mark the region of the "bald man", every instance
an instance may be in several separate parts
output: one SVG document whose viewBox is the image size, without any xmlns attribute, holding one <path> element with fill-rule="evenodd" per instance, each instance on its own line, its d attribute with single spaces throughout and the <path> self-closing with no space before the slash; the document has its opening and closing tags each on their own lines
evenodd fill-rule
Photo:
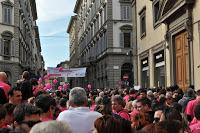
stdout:
<svg viewBox="0 0 200 133">
<path fill-rule="evenodd" d="M 0 72 L 0 88 L 2 88 L 3 89 L 6 96 L 7 99 L 8 97 L 8 92 L 10 89 L 10 85 L 7 84 L 7 76 L 5 72 Z"/>
</svg>

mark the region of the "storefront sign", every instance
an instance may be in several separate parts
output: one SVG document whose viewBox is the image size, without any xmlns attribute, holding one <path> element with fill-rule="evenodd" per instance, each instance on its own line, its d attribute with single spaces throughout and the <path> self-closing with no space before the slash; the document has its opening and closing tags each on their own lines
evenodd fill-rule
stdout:
<svg viewBox="0 0 200 133">
<path fill-rule="evenodd" d="M 164 60 L 164 50 L 163 50 L 159 52 L 155 54 L 154 53 L 154 58 L 155 64 L 158 63 L 165 61 Z"/>
<path fill-rule="evenodd" d="M 142 66 L 142 69 L 146 67 L 148 67 L 148 58 L 146 58 L 142 60 L 141 61 L 142 65 L 141 63 Z"/>
</svg>

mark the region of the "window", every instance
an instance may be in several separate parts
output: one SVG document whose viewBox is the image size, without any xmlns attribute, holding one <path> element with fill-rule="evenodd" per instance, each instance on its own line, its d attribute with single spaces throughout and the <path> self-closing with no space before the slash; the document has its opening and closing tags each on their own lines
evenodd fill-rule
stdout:
<svg viewBox="0 0 200 133">
<path fill-rule="evenodd" d="M 104 22 L 107 21 L 107 6 L 105 4 L 104 11 Z"/>
<path fill-rule="evenodd" d="M 140 11 L 139 16 L 140 14 L 140 34 L 141 38 L 145 36 L 146 34 L 146 8 L 144 8 Z"/>
<path fill-rule="evenodd" d="M 12 42 L 13 34 L 9 31 L 5 31 L 1 34 L 2 38 L 2 41 L 1 52 L 4 57 L 5 60 L 9 60 L 10 56 L 14 56 L 15 50 L 14 42 L 13 44 Z"/>
<path fill-rule="evenodd" d="M 124 47 L 126 48 L 130 48 L 131 42 L 131 33 L 124 33 Z"/>
<path fill-rule="evenodd" d="M 125 25 L 121 27 L 120 28 L 121 31 L 120 36 L 120 46 L 123 48 L 130 48 L 131 46 L 132 40 L 132 36 L 131 38 L 132 34 L 132 26 L 130 25 Z"/>
<path fill-rule="evenodd" d="M 120 35 L 120 43 L 121 47 L 126 48 L 130 48 L 131 46 L 131 32 L 122 32 Z"/>
<path fill-rule="evenodd" d="M 7 6 L 3 5 L 3 23 L 7 24 L 11 24 L 12 18 L 11 20 L 12 16 L 12 7 Z"/>
<path fill-rule="evenodd" d="M 124 20 L 130 20 L 131 18 L 131 7 L 128 5 L 122 5 L 121 8 L 121 19 Z"/>
<path fill-rule="evenodd" d="M 4 44 L 4 54 L 5 56 L 9 56 L 10 54 L 10 40 L 3 40 Z"/>
<path fill-rule="evenodd" d="M 148 57 L 142 60 L 141 61 L 141 83 L 142 87 L 146 87 L 144 88 L 149 87 L 149 70 Z"/>
<path fill-rule="evenodd" d="M 165 85 L 165 69 L 164 54 L 164 50 L 161 51 L 154 54 L 154 65 L 155 63 L 154 72 L 154 86 L 159 87 L 164 87 Z"/>
<path fill-rule="evenodd" d="M 154 27 L 155 25 L 158 21 L 159 15 L 158 17 L 159 13 L 159 1 L 157 0 L 154 1 L 156 2 L 153 2 L 153 17 Z"/>
<path fill-rule="evenodd" d="M 13 3 L 12 3 L 8 0 L 1 2 L 2 6 L 2 22 L 6 24 L 12 24 L 12 13 Z"/>
</svg>

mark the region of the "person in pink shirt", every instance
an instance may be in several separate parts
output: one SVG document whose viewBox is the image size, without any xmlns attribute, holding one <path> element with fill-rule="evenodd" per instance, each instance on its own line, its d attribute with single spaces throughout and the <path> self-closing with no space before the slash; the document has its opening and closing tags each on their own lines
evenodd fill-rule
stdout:
<svg viewBox="0 0 200 133">
<path fill-rule="evenodd" d="M 126 87 L 126 90 L 125 88 L 123 92 L 125 96 L 123 98 L 127 104 L 129 100 L 129 91 Z"/>
<path fill-rule="evenodd" d="M 196 123 L 190 126 L 191 133 L 200 133 L 200 103 L 196 105 L 194 112 L 195 118 L 197 119 Z"/>
<path fill-rule="evenodd" d="M 5 72 L 0 72 L 0 89 L 1 87 L 4 91 L 7 98 L 8 98 L 8 93 L 11 87 L 9 87 L 11 86 L 7 84 L 8 80 L 7 81 L 7 76 Z"/>
<path fill-rule="evenodd" d="M 186 116 L 187 114 L 187 118 L 189 121 L 193 121 L 192 120 L 194 117 L 194 111 L 195 107 L 199 102 L 200 104 L 200 91 L 199 89 L 196 93 L 196 99 L 194 100 L 189 101 L 187 105 L 185 111 Z"/>
<path fill-rule="evenodd" d="M 124 108 L 126 104 L 123 98 L 119 95 L 116 95 L 112 97 L 112 106 L 113 112 L 117 114 L 123 118 L 130 121 L 130 116 L 127 110 L 125 109 Z"/>
</svg>

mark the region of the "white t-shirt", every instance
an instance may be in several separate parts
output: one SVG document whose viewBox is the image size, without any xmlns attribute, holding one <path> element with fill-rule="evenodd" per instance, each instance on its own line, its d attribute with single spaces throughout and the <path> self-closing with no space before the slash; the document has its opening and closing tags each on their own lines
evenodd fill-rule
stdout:
<svg viewBox="0 0 200 133">
<path fill-rule="evenodd" d="M 98 118 L 102 116 L 100 113 L 93 111 L 91 112 L 89 108 L 87 107 L 79 107 L 75 108 L 71 108 L 68 110 L 64 111 L 60 113 L 57 119 L 59 121 L 63 121 L 69 124 L 69 125 L 73 131 L 73 133 L 92 133 L 94 129 L 94 121 Z"/>
</svg>

